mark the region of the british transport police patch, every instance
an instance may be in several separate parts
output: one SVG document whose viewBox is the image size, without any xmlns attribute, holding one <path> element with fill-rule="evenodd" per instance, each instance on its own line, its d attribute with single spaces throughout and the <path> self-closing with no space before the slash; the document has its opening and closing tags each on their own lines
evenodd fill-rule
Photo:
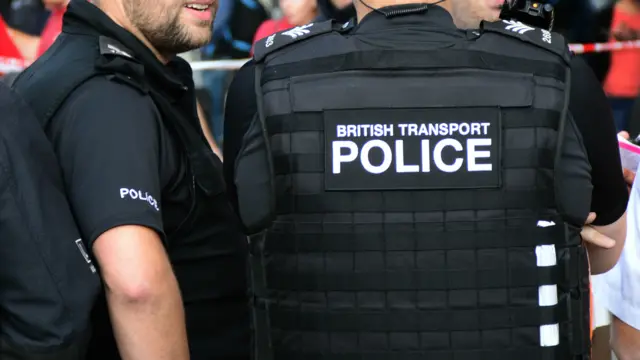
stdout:
<svg viewBox="0 0 640 360">
<path fill-rule="evenodd" d="M 501 187 L 501 129 L 500 112 L 498 108 L 463 108 L 453 109 L 381 109 L 325 111 L 324 120 L 325 154 L 325 191 L 382 190 L 403 190 L 489 188 Z"/>
</svg>

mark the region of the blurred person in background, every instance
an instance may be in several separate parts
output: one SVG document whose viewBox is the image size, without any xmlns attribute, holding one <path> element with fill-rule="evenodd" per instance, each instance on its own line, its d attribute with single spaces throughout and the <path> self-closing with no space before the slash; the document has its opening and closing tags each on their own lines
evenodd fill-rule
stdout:
<svg viewBox="0 0 640 360">
<path fill-rule="evenodd" d="M 618 131 L 628 130 L 629 115 L 640 89 L 640 50 L 625 50 L 611 52 L 611 63 L 608 75 L 605 80 L 604 88 L 609 98 L 613 112 L 616 125 Z M 640 34 L 640 2 L 633 0 L 621 0 L 615 4 L 610 36 L 611 41 L 637 40 Z"/>
<path fill-rule="evenodd" d="M 9 3 L 5 3 L 0 19 L 0 74 L 21 71 L 47 50 L 60 32 L 62 27 L 62 18 L 69 0 L 15 0 Z"/>
<path fill-rule="evenodd" d="M 630 198 L 628 206 L 628 211 L 630 219 L 627 224 L 627 235 L 624 247 L 619 260 L 615 267 L 608 272 L 599 276 L 603 291 L 593 293 L 597 302 L 601 304 L 611 312 L 610 343 L 617 360 L 640 360 L 640 290 L 638 278 L 640 274 L 638 243 L 640 236 L 640 229 L 638 221 L 638 207 L 640 203 L 640 194 L 636 180 L 636 172 L 627 168 L 623 169 L 625 180 L 629 188 Z M 611 359 L 605 355 L 597 357 L 594 344 L 593 360 Z M 629 140 L 630 136 L 628 132 L 622 131 L 617 135 Z"/>
<path fill-rule="evenodd" d="M 344 23 L 348 21 L 352 18 L 356 16 L 355 10 L 352 0 L 318 0 L 318 7 L 320 11 L 319 15 L 314 21 L 323 21 L 331 19 L 335 20 L 339 23 Z"/>
<path fill-rule="evenodd" d="M 283 14 L 283 17 L 279 19 L 270 19 L 263 22 L 257 30 L 253 42 L 255 44 L 259 40 L 278 32 L 297 26 L 305 25 L 312 22 L 319 15 L 317 0 L 280 0 L 279 4 Z"/>
<path fill-rule="evenodd" d="M 42 0 L 45 7 L 50 13 L 49 18 L 41 34 L 40 39 L 39 53 L 43 53 L 50 47 L 61 32 L 64 13 L 70 0 Z"/>
<path fill-rule="evenodd" d="M 253 37 L 257 29 L 269 16 L 264 6 L 257 0 L 219 0 L 219 9 L 213 27 L 213 34 L 210 43 L 201 49 L 203 60 L 244 59 L 250 56 Z M 225 94 L 234 72 L 226 70 L 208 70 L 203 72 L 203 82 L 210 95 L 210 102 L 200 101 L 208 105 L 204 112 L 207 113 L 208 126 L 215 142 L 220 146 L 223 140 L 223 118 Z"/>
</svg>

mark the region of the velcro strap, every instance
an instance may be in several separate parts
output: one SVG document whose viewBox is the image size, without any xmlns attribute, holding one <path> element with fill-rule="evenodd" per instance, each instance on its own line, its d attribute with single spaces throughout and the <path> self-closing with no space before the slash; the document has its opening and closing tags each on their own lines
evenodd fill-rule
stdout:
<svg viewBox="0 0 640 360">
<path fill-rule="evenodd" d="M 308 349 L 297 351 L 289 351 L 281 350 L 276 348 L 275 353 L 275 359 L 282 360 L 317 359 L 328 360 L 386 360 L 391 359 L 414 360 L 437 359 L 492 360 L 580 360 L 587 360 L 587 357 L 581 358 L 571 358 L 569 354 L 568 346 L 562 344 L 555 347 L 523 346 L 519 346 L 515 349 L 510 347 L 499 347 L 489 350 L 454 350 L 456 351 L 438 349 L 428 350 L 416 350 L 400 354 L 396 351 L 390 352 L 385 352 L 366 349 L 355 352 L 349 352 L 345 351 L 329 353 L 323 352 L 314 352 Z"/>
<path fill-rule="evenodd" d="M 390 250 L 395 251 L 420 251 L 462 249 L 506 249 L 520 247 L 534 247 L 539 245 L 578 246 L 581 240 L 576 236 L 565 236 L 564 226 L 536 227 L 533 221 L 529 231 L 523 231 L 523 227 L 515 227 L 511 229 L 482 229 L 450 230 L 440 233 L 438 227 L 445 224 L 430 223 L 381 223 L 377 224 L 330 221 L 311 221 L 305 224 L 302 220 L 294 223 L 276 223 L 268 235 L 268 241 L 265 246 L 271 252 L 286 254 L 318 252 L 349 252 Z M 287 232 L 295 225 L 299 232 L 294 235 Z M 323 227 L 313 234 L 313 227 Z"/>
<path fill-rule="evenodd" d="M 348 213 L 353 212 L 385 212 L 385 205 L 382 201 L 401 204 L 395 199 L 400 199 L 410 195 L 410 199 L 401 206 L 397 211 L 418 212 L 462 211 L 471 209 L 486 210 L 498 210 L 511 209 L 516 210 L 539 209 L 550 209 L 556 207 L 555 199 L 551 191 L 538 191 L 529 189 L 515 190 L 489 190 L 426 191 L 400 192 L 391 194 L 379 192 L 341 192 L 310 194 L 292 194 L 281 190 L 277 199 L 278 206 L 277 210 L 278 214 L 314 214 L 330 212 Z M 289 185 L 287 190 L 292 191 L 296 187 Z M 288 179 L 280 179 L 282 186 Z M 313 184 L 307 184 L 309 188 Z"/>
<path fill-rule="evenodd" d="M 557 284 L 559 287 L 570 288 L 578 279 L 566 279 L 563 265 L 537 269 L 486 269 L 444 270 L 440 271 L 434 270 L 397 271 L 357 273 L 334 273 L 320 275 L 316 273 L 304 273 L 292 274 L 288 272 L 272 270 L 267 272 L 267 281 L 270 289 L 297 291 L 402 291 L 435 290 L 488 289 L 495 289 Z"/>
<path fill-rule="evenodd" d="M 375 332 L 412 332 L 435 331 L 441 332 L 459 331 L 490 330 L 515 328 L 538 327 L 543 325 L 564 323 L 569 320 L 568 307 L 561 303 L 557 306 L 541 307 L 515 307 L 496 309 L 451 310 L 449 309 L 424 311 L 406 310 L 408 311 L 392 310 L 384 312 L 359 309 L 357 312 L 335 312 L 274 308 L 270 309 L 270 319 L 272 327 L 284 330 L 331 332 L 356 332 L 360 331 Z"/>
<path fill-rule="evenodd" d="M 261 80 L 262 84 L 275 80 L 315 74 L 322 74 L 354 70 L 363 70 L 367 71 L 397 69 L 408 70 L 413 69 L 436 70 L 462 68 L 468 68 L 509 72 L 515 72 L 553 78 L 564 82 L 567 69 L 565 65 L 556 62 L 536 60 L 466 49 L 437 49 L 432 51 L 416 50 L 384 50 L 353 51 L 349 53 L 313 58 L 292 63 L 275 65 L 266 67 Z"/>
</svg>

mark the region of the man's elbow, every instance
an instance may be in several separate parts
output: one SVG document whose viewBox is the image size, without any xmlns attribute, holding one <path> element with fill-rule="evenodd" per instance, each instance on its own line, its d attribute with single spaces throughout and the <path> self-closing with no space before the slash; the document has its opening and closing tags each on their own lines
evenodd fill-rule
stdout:
<svg viewBox="0 0 640 360">
<path fill-rule="evenodd" d="M 153 281 L 149 281 L 144 279 L 132 280 L 123 279 L 119 280 L 111 279 L 105 279 L 105 288 L 108 298 L 115 300 L 121 303 L 130 304 L 141 304 L 148 303 L 159 297 L 161 295 L 157 286 L 154 286 Z"/>
<path fill-rule="evenodd" d="M 110 299 L 125 303 L 145 303 L 166 295 L 168 291 L 176 291 L 177 283 L 172 268 L 161 241 L 158 236 L 153 230 L 138 226 L 122 226 L 108 231 L 97 239 L 94 245 L 94 251 L 100 267 L 107 295 Z"/>
</svg>

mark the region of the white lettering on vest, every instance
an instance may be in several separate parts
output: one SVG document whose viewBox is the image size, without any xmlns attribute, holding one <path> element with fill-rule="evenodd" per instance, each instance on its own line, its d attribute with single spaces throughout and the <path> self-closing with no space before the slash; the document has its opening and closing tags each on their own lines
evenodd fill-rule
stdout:
<svg viewBox="0 0 640 360">
<path fill-rule="evenodd" d="M 476 149 L 476 147 L 483 146 L 491 146 L 491 139 L 481 138 L 483 139 L 467 139 L 467 165 L 468 171 L 474 172 L 475 171 L 492 171 L 492 163 L 483 164 L 479 164 L 475 161 L 479 158 L 490 158 L 491 156 L 490 151 L 481 151 Z"/>
<path fill-rule="evenodd" d="M 334 141 L 332 144 L 332 149 L 333 167 L 332 172 L 335 174 L 341 174 L 341 163 L 352 162 L 357 158 L 358 154 L 358 147 L 354 142 L 350 141 Z M 342 154 L 342 149 L 345 148 L 349 150 L 349 154 Z"/>
<path fill-rule="evenodd" d="M 419 165 L 406 165 L 404 158 L 404 140 L 395 140 L 396 160 L 396 173 L 416 173 L 420 171 Z"/>
<path fill-rule="evenodd" d="M 395 163 L 395 173 L 416 173 L 420 172 L 427 173 L 432 171 L 431 164 L 435 165 L 435 168 L 442 172 L 451 173 L 459 171 L 465 164 L 468 172 L 489 172 L 493 170 L 492 163 L 478 163 L 478 159 L 491 159 L 491 153 L 488 148 L 493 144 L 490 138 L 479 138 L 467 139 L 464 145 L 458 140 L 451 138 L 445 138 L 432 142 L 428 139 L 421 139 L 420 144 L 420 164 L 407 164 L 405 158 L 405 145 L 404 140 L 395 140 L 394 149 L 385 141 L 380 139 L 374 139 L 366 141 L 360 150 L 354 141 L 341 140 L 332 142 L 332 174 L 340 174 L 342 170 L 342 164 L 354 162 L 359 158 L 363 169 L 372 174 L 380 174 L 388 171 L 392 164 Z M 382 153 L 382 161 L 378 164 L 372 164 L 370 153 L 374 148 Z M 443 158 L 443 152 L 452 150 L 458 154 L 447 164 Z M 482 150 L 482 147 L 487 147 L 487 150 Z"/>
<path fill-rule="evenodd" d="M 433 153 L 434 161 L 436 167 L 445 172 L 451 173 L 455 172 L 461 168 L 464 159 L 459 158 L 455 159 L 454 164 L 445 164 L 442 158 L 442 152 L 446 146 L 451 146 L 458 152 L 462 151 L 463 149 L 462 145 L 457 140 L 448 138 L 440 141 L 435 145 Z"/>
<path fill-rule="evenodd" d="M 363 145 L 360 156 L 361 163 L 365 170 L 370 173 L 375 174 L 379 174 L 385 172 L 390 166 L 392 162 L 393 154 L 391 149 L 389 145 L 385 142 L 381 140 L 370 140 Z M 372 165 L 369 158 L 369 151 L 374 147 L 379 147 L 383 152 L 383 160 L 381 164 L 377 166 Z"/>
<path fill-rule="evenodd" d="M 430 136 L 452 136 L 456 134 L 459 134 L 463 136 L 487 136 L 488 132 L 489 123 L 485 122 L 480 123 L 476 122 L 471 123 L 467 122 L 461 122 L 459 123 L 431 123 L 427 124 L 423 123 L 419 124 L 413 123 L 409 123 L 397 124 L 399 135 L 404 137 L 415 136 L 423 137 Z M 343 136 L 352 137 L 362 137 L 362 135 L 345 132 Z M 391 134 L 386 136 L 393 136 L 393 130 Z M 345 125 L 339 125 L 338 128 L 339 128 Z M 354 125 L 346 125 L 349 126 L 356 126 Z"/>
</svg>

